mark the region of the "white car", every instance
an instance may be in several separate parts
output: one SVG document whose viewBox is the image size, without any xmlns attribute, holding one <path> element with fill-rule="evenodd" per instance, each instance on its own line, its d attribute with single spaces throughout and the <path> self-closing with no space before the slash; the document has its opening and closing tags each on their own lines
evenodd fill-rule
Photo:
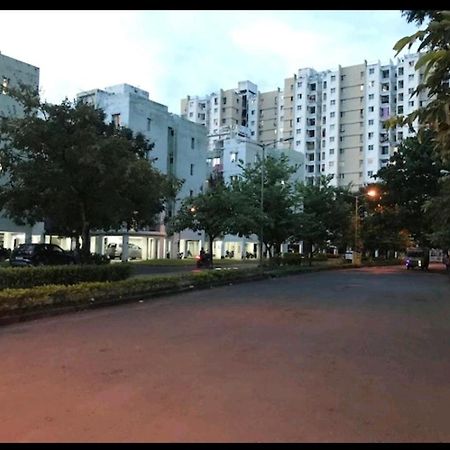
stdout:
<svg viewBox="0 0 450 450">
<path fill-rule="evenodd" d="M 110 259 L 119 258 L 119 260 L 122 256 L 122 245 L 120 242 L 119 244 L 115 243 L 111 243 L 107 245 L 106 254 Z M 129 259 L 142 259 L 142 249 L 138 246 L 132 243 L 128 243 L 128 255 Z"/>
</svg>

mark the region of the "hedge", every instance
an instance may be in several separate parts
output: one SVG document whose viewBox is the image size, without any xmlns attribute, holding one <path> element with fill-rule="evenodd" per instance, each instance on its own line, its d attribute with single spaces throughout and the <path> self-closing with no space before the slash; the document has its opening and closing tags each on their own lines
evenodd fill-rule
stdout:
<svg viewBox="0 0 450 450">
<path fill-rule="evenodd" d="M 78 265 L 56 266 L 22 267 L 24 268 L 0 268 L 0 289 L 17 288 L 28 288 L 45 285 L 71 285 L 83 282 L 106 281 L 115 281 L 127 279 L 131 274 L 131 266 L 128 264 L 112 264 L 110 265 Z"/>
<path fill-rule="evenodd" d="M 180 292 L 194 288 L 211 287 L 238 282 L 278 277 L 316 271 L 353 268 L 352 264 L 347 265 L 331 266 L 324 264 L 319 266 L 289 266 L 267 269 L 258 268 L 213 270 L 200 272 L 142 277 L 117 281 L 99 282 L 87 282 L 70 285 L 55 285 L 37 286 L 33 288 L 7 289 L 0 291 L 0 318 L 2 322 L 11 320 L 11 317 L 25 318 L 41 311 L 54 311 L 61 307 L 66 307 L 70 309 L 84 309 L 91 306 L 106 304 L 119 304 L 128 301 L 146 299 L 163 294 Z M 121 264 L 116 266 L 126 266 Z"/>
</svg>

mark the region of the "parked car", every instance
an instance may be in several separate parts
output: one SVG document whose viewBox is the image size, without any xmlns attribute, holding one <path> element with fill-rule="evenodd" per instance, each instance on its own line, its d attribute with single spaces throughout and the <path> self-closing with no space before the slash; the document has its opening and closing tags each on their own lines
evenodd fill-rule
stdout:
<svg viewBox="0 0 450 450">
<path fill-rule="evenodd" d="M 11 266 L 19 267 L 22 266 L 57 265 L 62 265 L 75 264 L 75 259 L 73 254 L 65 251 L 57 245 L 53 244 L 22 244 L 12 251 L 9 261 Z"/>
<path fill-rule="evenodd" d="M 114 243 L 107 244 L 106 253 L 111 259 L 118 258 L 120 259 L 122 256 L 122 243 L 118 243 L 120 244 Z M 142 248 L 132 243 L 128 243 L 128 253 L 129 259 L 142 259 Z"/>
<path fill-rule="evenodd" d="M 2 247 L 0 247 L 0 262 L 4 261 L 10 257 L 11 251 L 10 249 Z"/>
</svg>

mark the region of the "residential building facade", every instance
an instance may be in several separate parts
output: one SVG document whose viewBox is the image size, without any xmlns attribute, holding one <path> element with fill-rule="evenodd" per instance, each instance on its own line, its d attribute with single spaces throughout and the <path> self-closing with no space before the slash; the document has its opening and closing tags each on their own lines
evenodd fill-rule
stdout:
<svg viewBox="0 0 450 450">
<path fill-rule="evenodd" d="M 12 88 L 18 88 L 21 84 L 26 85 L 37 91 L 39 90 L 39 68 L 0 53 L 0 117 L 19 117 L 23 114 L 23 110 L 18 102 L 8 95 L 8 90 Z M 12 249 L 23 243 L 39 242 L 43 239 L 44 231 L 44 223 L 38 223 L 33 226 L 25 225 L 19 225 L 7 218 L 5 212 L 0 212 L 0 247 L 8 248 Z M 2 178 L 0 167 L 0 183 Z"/>
<path fill-rule="evenodd" d="M 154 162 L 155 167 L 163 173 L 172 175 L 184 181 L 175 203 L 169 206 L 167 213 L 171 215 L 177 211 L 183 198 L 195 196 L 202 191 L 207 176 L 206 163 L 207 141 L 207 132 L 205 127 L 168 112 L 167 106 L 155 102 L 149 99 L 149 93 L 126 83 L 101 89 L 78 93 L 77 98 L 104 110 L 107 122 L 113 122 L 118 126 L 128 127 L 134 132 L 143 134 L 149 141 L 154 143 L 154 147 L 149 156 Z M 107 245 L 128 240 L 143 249 L 143 259 L 174 257 L 180 252 L 198 254 L 204 238 L 203 234 L 187 230 L 170 238 L 166 234 L 164 223 L 164 214 L 162 214 L 158 225 L 152 229 L 136 230 L 124 234 L 123 230 L 93 233 L 96 252 L 103 254 Z"/>
<path fill-rule="evenodd" d="M 339 186 L 349 186 L 354 190 L 375 181 L 374 176 L 388 161 L 402 140 L 413 134 L 407 126 L 388 130 L 384 127 L 384 121 L 393 115 L 400 114 L 406 115 L 428 102 L 427 92 L 423 92 L 417 97 L 411 95 L 423 78 L 423 68 L 415 71 L 415 65 L 420 55 L 416 53 L 407 55 L 387 64 L 365 62 L 353 66 L 339 67 L 335 70 L 316 71 L 312 68 L 303 68 L 291 77 L 284 79 L 283 88 L 263 93 L 257 91 L 257 86 L 252 83 L 252 100 L 257 104 L 248 120 L 239 122 L 240 127 L 248 126 L 241 135 L 262 144 L 277 142 L 276 147 L 283 147 L 285 139 L 292 139 L 293 150 L 303 154 L 305 162 L 304 181 L 308 183 L 316 183 L 320 176 L 332 176 L 332 184 Z M 210 139 L 209 149 L 214 150 L 214 140 L 219 140 L 224 136 L 229 136 L 233 125 L 238 126 L 234 117 L 222 123 L 223 118 L 214 122 L 214 126 L 209 122 L 200 122 L 193 112 L 197 101 L 189 98 L 182 100 L 182 113 L 187 119 L 206 125 Z M 201 100 L 208 111 L 213 97 L 209 96 Z M 239 90 L 235 90 L 231 102 L 237 102 Z M 249 124 L 259 125 L 255 128 L 248 129 Z M 219 101 L 225 91 L 220 90 Z M 222 125 L 228 127 L 221 130 Z"/>
</svg>

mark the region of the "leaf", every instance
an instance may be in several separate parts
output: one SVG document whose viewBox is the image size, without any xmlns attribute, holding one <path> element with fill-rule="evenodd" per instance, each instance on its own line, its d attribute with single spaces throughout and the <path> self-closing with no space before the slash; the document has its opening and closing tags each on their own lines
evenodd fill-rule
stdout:
<svg viewBox="0 0 450 450">
<path fill-rule="evenodd" d="M 402 50 L 405 46 L 411 42 L 412 42 L 411 37 L 412 36 L 406 36 L 401 39 L 394 45 L 393 50 L 396 50 L 397 52 L 395 56 L 397 56 Z"/>
</svg>

